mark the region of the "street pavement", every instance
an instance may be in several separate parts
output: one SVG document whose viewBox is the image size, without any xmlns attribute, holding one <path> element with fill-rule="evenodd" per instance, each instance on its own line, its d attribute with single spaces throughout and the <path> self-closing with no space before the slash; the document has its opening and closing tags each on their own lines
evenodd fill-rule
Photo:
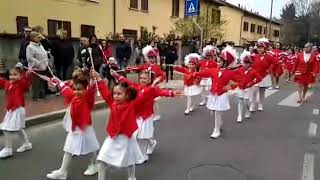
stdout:
<svg viewBox="0 0 320 180">
<path fill-rule="evenodd" d="M 241 124 L 236 123 L 237 111 L 236 98 L 231 98 L 231 110 L 223 115 L 224 122 L 222 138 L 215 140 L 210 138 L 214 123 L 214 115 L 204 107 L 197 107 L 195 112 L 188 117 L 183 114 L 186 105 L 185 98 L 161 99 L 160 104 L 162 119 L 156 123 L 156 131 L 155 136 L 158 143 L 154 153 L 146 164 L 137 166 L 137 180 L 315 180 L 320 179 L 320 174 L 318 170 L 320 166 L 319 145 L 319 137 L 316 132 L 319 121 L 319 87 L 314 87 L 308 102 L 300 106 L 295 104 L 293 95 L 295 91 L 294 84 L 283 84 L 280 91 L 273 90 L 268 91 L 263 112 L 256 112 L 251 119 L 246 120 Z M 21 154 L 16 154 L 11 158 L 0 161 L 0 180 L 44 180 L 47 173 L 60 167 L 63 154 L 62 150 L 66 136 L 61 124 L 61 119 L 27 128 L 27 130 L 34 147 L 31 151 Z M 73 180 L 96 180 L 98 176 L 86 177 L 81 174 L 87 167 L 90 157 L 74 157 L 68 179 Z M 93 117 L 98 138 L 101 144 L 107 135 L 105 129 L 108 112 L 105 108 L 94 112 Z M 113 171 L 111 177 L 115 180 L 122 180 L 127 179 L 127 170 Z M 0 136 L 0 148 L 3 148 L 3 137 Z"/>
</svg>

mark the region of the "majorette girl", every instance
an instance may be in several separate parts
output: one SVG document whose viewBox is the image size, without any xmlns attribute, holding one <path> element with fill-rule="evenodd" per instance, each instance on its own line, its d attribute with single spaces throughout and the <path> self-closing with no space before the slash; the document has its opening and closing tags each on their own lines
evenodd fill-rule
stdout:
<svg viewBox="0 0 320 180">
<path fill-rule="evenodd" d="M 216 64 L 218 50 L 214 47 L 210 45 L 208 45 L 203 48 L 203 52 L 202 54 L 203 58 L 201 60 L 199 64 L 200 68 L 200 71 L 205 71 L 211 68 L 217 68 L 217 62 Z M 208 92 L 210 90 L 212 83 L 212 79 L 208 77 L 202 79 L 200 82 L 201 87 L 202 85 L 203 90 L 201 96 L 202 96 L 202 100 L 199 105 L 202 106 L 204 106 L 205 105 L 207 100 Z"/>
<path fill-rule="evenodd" d="M 184 74 L 184 95 L 187 96 L 187 107 L 184 113 L 187 115 L 194 111 L 194 96 L 201 94 L 202 90 L 202 89 L 199 85 L 200 79 L 192 76 L 197 70 L 201 56 L 195 53 L 194 53 L 187 55 L 185 58 L 185 66 L 189 67 L 187 68 L 180 66 L 174 66 L 174 70 L 176 71 Z"/>
<path fill-rule="evenodd" d="M 230 109 L 228 90 L 229 92 L 235 84 L 236 80 L 235 70 L 231 69 L 235 65 L 237 57 L 236 51 L 232 47 L 228 46 L 221 52 L 220 58 L 219 56 L 217 63 L 219 68 L 212 68 L 198 73 L 194 73 L 194 77 L 208 77 L 212 78 L 211 94 L 209 96 L 207 104 L 207 108 L 210 110 L 215 111 L 215 127 L 213 132 L 211 135 L 212 138 L 219 138 L 221 134 L 220 130 L 223 123 L 222 118 L 222 113 Z"/>
</svg>

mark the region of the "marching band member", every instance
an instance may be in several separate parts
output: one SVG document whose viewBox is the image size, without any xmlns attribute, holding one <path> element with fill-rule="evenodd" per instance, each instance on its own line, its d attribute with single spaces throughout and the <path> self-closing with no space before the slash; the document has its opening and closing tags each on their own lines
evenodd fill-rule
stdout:
<svg viewBox="0 0 320 180">
<path fill-rule="evenodd" d="M 304 52 L 297 55 L 297 59 L 293 67 L 292 71 L 294 75 L 294 82 L 297 84 L 298 88 L 299 97 L 297 101 L 298 103 L 302 103 L 306 101 L 306 94 L 308 90 L 310 84 L 314 83 L 315 81 L 315 77 L 317 73 L 318 69 L 317 59 L 316 55 L 311 53 L 312 44 L 308 43 L 307 43 L 304 48 Z"/>
<path fill-rule="evenodd" d="M 199 79 L 192 77 L 192 74 L 197 71 L 198 66 L 200 58 L 201 58 L 198 54 L 194 53 L 190 54 L 185 57 L 185 66 L 189 67 L 187 68 L 179 66 L 174 66 L 174 70 L 180 72 L 184 74 L 184 95 L 187 96 L 187 107 L 185 111 L 185 115 L 189 115 L 190 113 L 194 111 L 194 99 L 193 97 L 198 95 L 201 94 L 202 90 L 202 89 L 199 85 Z"/>
<path fill-rule="evenodd" d="M 245 106 L 245 118 L 250 118 L 251 114 L 249 108 L 249 100 L 252 86 L 258 83 L 262 80 L 260 76 L 255 69 L 251 67 L 252 64 L 251 53 L 247 51 L 244 51 L 240 57 L 240 61 L 242 65 L 242 67 L 240 67 L 236 70 L 239 77 L 240 77 L 237 83 L 237 85 L 240 89 L 237 96 L 238 96 L 238 113 L 237 122 L 240 123 L 243 121 L 243 109 Z"/>
<path fill-rule="evenodd" d="M 271 51 L 276 61 L 278 61 L 278 63 L 274 65 L 272 65 L 271 72 L 272 72 L 272 76 L 275 81 L 275 89 L 279 89 L 279 82 L 280 78 L 283 73 L 283 67 L 281 65 L 281 60 L 282 56 L 281 56 L 283 52 L 281 49 L 280 51 L 281 45 L 278 41 L 276 44 L 276 48 Z"/>
<path fill-rule="evenodd" d="M 199 65 L 200 67 L 200 71 L 205 71 L 211 68 L 217 68 L 216 57 L 218 52 L 216 48 L 210 45 L 208 45 L 204 47 L 202 52 L 203 60 L 202 58 Z M 212 83 L 212 79 L 207 77 L 208 78 L 202 78 L 200 82 L 201 87 L 202 85 L 203 90 L 201 95 L 202 99 L 202 100 L 199 105 L 202 106 L 203 106 L 206 104 L 206 100 L 208 95 L 208 91 L 210 90 Z"/>
<path fill-rule="evenodd" d="M 253 62 L 252 66 L 260 75 L 263 79 L 262 80 L 258 85 L 253 87 L 252 89 L 251 96 L 251 101 L 250 110 L 251 112 L 255 111 L 255 106 L 257 102 L 258 105 L 258 109 L 259 111 L 263 111 L 263 102 L 265 97 L 265 93 L 266 89 L 272 86 L 272 82 L 270 74 L 271 66 L 273 63 L 274 67 L 278 63 L 273 57 L 273 56 L 268 53 L 267 54 L 267 49 L 269 46 L 269 40 L 265 38 L 262 38 L 258 40 L 257 44 L 258 50 L 258 54 L 253 55 Z"/>
<path fill-rule="evenodd" d="M 215 127 L 211 137 L 215 139 L 221 137 L 221 127 L 223 123 L 222 118 L 222 113 L 230 109 L 229 96 L 227 92 L 232 89 L 235 84 L 236 80 L 236 74 L 235 76 L 236 71 L 231 68 L 236 64 L 237 55 L 236 51 L 232 47 L 228 46 L 221 52 L 220 58 L 219 56 L 217 63 L 219 68 L 212 68 L 205 71 L 194 73 L 193 77 L 211 77 L 212 79 L 211 93 L 209 96 L 207 104 L 207 108 L 212 111 L 215 111 Z"/>
<path fill-rule="evenodd" d="M 9 157 L 13 155 L 12 144 L 12 137 L 13 133 L 18 133 L 20 138 L 24 140 L 24 143 L 17 150 L 18 154 L 26 151 L 32 149 L 32 145 L 29 140 L 24 129 L 25 127 L 25 120 L 26 116 L 25 109 L 25 99 L 24 94 L 29 90 L 31 83 L 31 73 L 25 73 L 23 69 L 19 67 L 14 67 L 16 68 L 10 69 L 9 80 L 4 79 L 0 77 L 0 89 L 4 89 L 5 93 L 6 103 L 6 114 L 3 121 L 0 125 L 0 129 L 3 131 L 5 140 L 5 146 L 0 152 L 0 158 L 5 158 Z"/>
</svg>

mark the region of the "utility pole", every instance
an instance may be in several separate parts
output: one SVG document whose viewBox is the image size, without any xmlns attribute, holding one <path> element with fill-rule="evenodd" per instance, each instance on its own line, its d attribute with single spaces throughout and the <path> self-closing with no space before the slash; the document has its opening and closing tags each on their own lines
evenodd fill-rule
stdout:
<svg viewBox="0 0 320 180">
<path fill-rule="evenodd" d="M 271 0 L 271 5 L 270 18 L 269 31 L 269 40 L 271 40 L 271 34 L 272 36 L 271 31 L 272 20 L 273 8 L 273 0 Z"/>
</svg>

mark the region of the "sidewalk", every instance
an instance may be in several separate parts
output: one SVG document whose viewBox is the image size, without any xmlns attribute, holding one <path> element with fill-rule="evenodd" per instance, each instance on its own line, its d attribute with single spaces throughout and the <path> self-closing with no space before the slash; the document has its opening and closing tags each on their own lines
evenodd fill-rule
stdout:
<svg viewBox="0 0 320 180">
<path fill-rule="evenodd" d="M 26 121 L 26 125 L 29 126 L 34 125 L 40 123 L 47 122 L 61 118 L 62 118 L 65 113 L 66 107 L 62 96 L 51 95 L 49 96 L 44 100 L 38 101 L 36 102 L 31 100 L 30 95 L 30 93 L 26 95 L 26 107 L 25 105 L 27 118 Z M 170 83 L 166 83 L 160 84 L 161 89 L 162 88 L 169 89 L 182 89 L 183 87 L 183 81 L 181 80 L 173 80 L 168 82 Z M 0 97 L 1 101 L 0 106 L 0 122 L 2 121 L 5 115 L 5 99 L 3 90 L 1 90 L 0 93 Z M 106 107 L 105 103 L 100 97 L 96 97 L 96 102 L 95 109 L 105 108 Z"/>
</svg>

